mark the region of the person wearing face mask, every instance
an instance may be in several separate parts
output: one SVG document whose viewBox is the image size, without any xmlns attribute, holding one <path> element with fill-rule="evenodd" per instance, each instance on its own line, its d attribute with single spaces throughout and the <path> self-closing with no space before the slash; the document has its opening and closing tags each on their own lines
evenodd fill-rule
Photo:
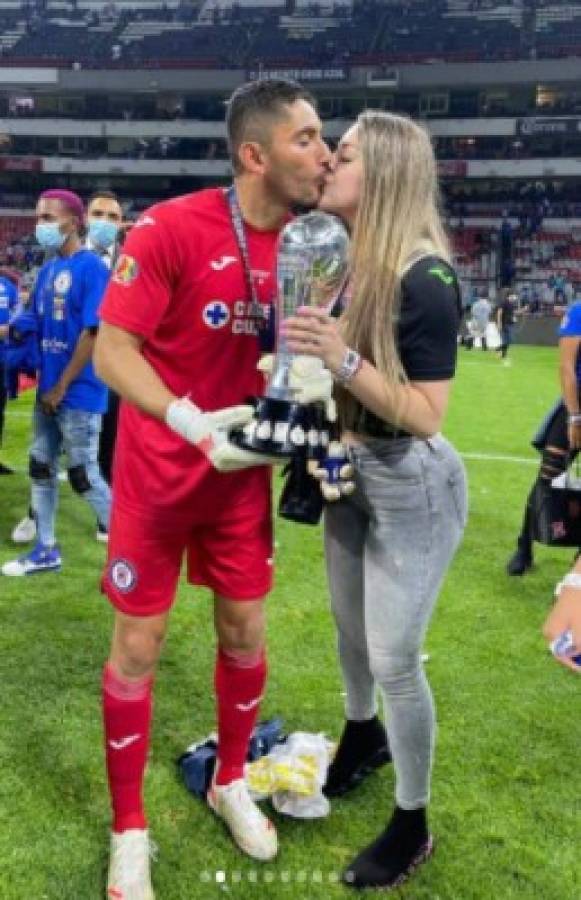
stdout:
<svg viewBox="0 0 581 900">
<path fill-rule="evenodd" d="M 118 255 L 123 217 L 122 207 L 116 195 L 109 191 L 99 191 L 89 199 L 87 209 L 87 233 L 86 246 L 98 254 L 109 269 L 113 269 Z M 111 388 L 108 393 L 108 406 L 103 418 L 100 437 L 98 458 L 100 469 L 107 483 L 111 486 L 113 459 L 117 429 L 119 406 L 119 396 Z M 106 542 L 108 535 L 97 526 L 97 539 Z"/>
<path fill-rule="evenodd" d="M 87 204 L 87 229 L 86 246 L 99 255 L 108 267 L 112 269 L 116 260 L 123 219 L 123 213 L 121 205 L 117 197 L 113 192 L 103 190 L 92 195 Z"/>
<path fill-rule="evenodd" d="M 331 798 L 346 793 L 391 755 L 395 770 L 395 807 L 383 832 L 347 866 L 343 882 L 353 888 L 395 888 L 433 852 L 427 819 L 435 728 L 434 704 L 421 659 L 423 641 L 443 579 L 463 533 L 467 508 L 465 472 L 458 454 L 440 434 L 456 364 L 457 334 L 461 316 L 460 292 L 438 211 L 436 165 L 428 134 L 408 118 L 367 110 L 342 138 L 319 207 L 342 217 L 352 232 L 351 295 L 338 321 L 310 307 L 286 321 L 285 332 L 291 352 L 319 357 L 334 376 L 343 441 L 354 469 L 355 492 L 325 508 L 325 550 L 332 605 L 338 631 L 339 656 L 345 684 L 347 720 L 323 790 Z M 386 728 L 377 717 L 377 688 L 385 700 Z"/>
<path fill-rule="evenodd" d="M 92 364 L 93 346 L 98 325 L 97 310 L 107 284 L 109 271 L 96 254 L 83 247 L 81 239 L 85 213 L 81 199 L 70 191 L 55 189 L 41 193 L 36 210 L 36 240 L 51 255 L 39 271 L 31 296 L 30 305 L 38 324 L 40 358 L 39 379 L 33 424 L 33 437 L 29 466 L 32 488 L 31 492 L 37 527 L 37 541 L 31 552 L 4 564 L 1 571 L 5 576 L 17 576 L 54 571 L 61 568 L 62 559 L 55 535 L 55 520 L 58 492 L 57 468 L 62 449 L 67 455 L 68 477 L 72 488 L 91 505 L 102 528 L 108 531 L 111 496 L 109 488 L 98 469 L 97 454 L 101 419 L 107 403 L 107 387 L 96 377 Z"/>
<path fill-rule="evenodd" d="M 110 271 L 116 259 L 123 216 L 122 208 L 115 194 L 109 191 L 100 191 L 92 195 L 87 206 L 85 247 L 98 255 Z M 114 391 L 108 390 L 107 408 L 103 416 L 99 443 L 98 460 L 101 473 L 109 485 L 111 484 L 113 454 L 117 427 L 119 399 Z M 37 534 L 36 516 L 31 503 L 27 513 L 12 530 L 12 539 L 15 544 L 26 544 L 34 540 Z M 99 542 L 106 543 L 109 536 L 103 525 L 97 522 L 95 537 Z"/>
</svg>

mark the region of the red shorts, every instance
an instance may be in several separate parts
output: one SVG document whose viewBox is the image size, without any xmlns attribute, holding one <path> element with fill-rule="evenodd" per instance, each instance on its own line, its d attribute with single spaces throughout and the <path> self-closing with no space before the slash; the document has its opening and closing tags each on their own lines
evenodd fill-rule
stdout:
<svg viewBox="0 0 581 900">
<path fill-rule="evenodd" d="M 272 588 L 272 528 L 270 491 L 253 492 L 252 501 L 241 503 L 233 508 L 223 503 L 216 503 L 213 510 L 203 503 L 197 520 L 176 522 L 167 517 L 140 516 L 114 501 L 110 523 L 107 565 L 102 580 L 102 589 L 119 611 L 134 616 L 147 616 L 160 614 L 169 610 L 173 604 L 183 557 L 187 553 L 187 574 L 189 583 L 207 586 L 215 593 L 232 600 L 253 600 L 263 598 Z"/>
</svg>

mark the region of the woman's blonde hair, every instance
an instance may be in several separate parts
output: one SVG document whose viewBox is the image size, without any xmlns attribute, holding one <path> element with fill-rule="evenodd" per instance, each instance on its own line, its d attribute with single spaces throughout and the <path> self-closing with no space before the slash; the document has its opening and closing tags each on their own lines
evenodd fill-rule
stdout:
<svg viewBox="0 0 581 900">
<path fill-rule="evenodd" d="M 389 384 L 405 380 L 396 345 L 396 328 L 401 298 L 400 293 L 402 277 L 414 260 L 426 255 L 434 255 L 450 262 L 449 245 L 439 213 L 439 197 L 436 161 L 428 133 L 408 118 L 379 111 L 368 110 L 357 118 L 357 134 L 362 157 L 363 175 L 361 195 L 353 230 L 351 254 L 353 296 L 341 321 L 346 342 L 374 364 Z M 355 427 L 358 405 L 348 392 L 340 391 L 338 399 L 342 422 L 347 427 Z"/>
</svg>

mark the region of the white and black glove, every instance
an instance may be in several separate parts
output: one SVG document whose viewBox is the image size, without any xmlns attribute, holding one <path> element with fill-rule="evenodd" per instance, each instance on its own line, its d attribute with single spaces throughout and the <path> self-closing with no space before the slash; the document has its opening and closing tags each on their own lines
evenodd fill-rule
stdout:
<svg viewBox="0 0 581 900">
<path fill-rule="evenodd" d="M 328 418 L 333 419 L 329 412 L 335 406 L 332 398 L 333 388 L 333 378 L 329 370 L 325 368 L 321 360 L 314 357 L 303 355 L 298 355 L 293 358 L 290 371 L 289 382 L 290 387 L 293 392 L 293 398 L 297 403 L 304 404 L 319 402 L 326 404 Z M 274 357 L 271 353 L 260 359 L 257 368 L 266 375 L 272 375 Z"/>
<path fill-rule="evenodd" d="M 322 494 L 325 500 L 334 502 L 353 493 L 355 487 L 353 466 L 348 459 L 344 445 L 337 441 L 332 441 L 329 445 L 325 459 L 321 462 L 313 460 L 308 462 L 308 472 L 319 481 Z"/>
<path fill-rule="evenodd" d="M 254 409 L 251 405 L 240 405 L 204 413 L 186 397 L 172 401 L 167 408 L 165 420 L 168 427 L 199 449 L 219 472 L 230 472 L 261 465 L 281 464 L 286 460 L 246 451 L 229 441 L 229 432 L 234 429 L 244 427 L 253 419 Z"/>
</svg>

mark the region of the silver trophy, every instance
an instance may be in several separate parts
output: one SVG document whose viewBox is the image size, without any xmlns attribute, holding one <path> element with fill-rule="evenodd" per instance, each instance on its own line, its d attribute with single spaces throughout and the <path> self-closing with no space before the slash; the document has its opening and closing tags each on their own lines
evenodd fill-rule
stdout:
<svg viewBox="0 0 581 900">
<path fill-rule="evenodd" d="M 291 381 L 293 355 L 288 348 L 281 326 L 284 320 L 295 314 L 300 306 L 315 306 L 328 309 L 341 290 L 347 274 L 349 243 L 348 233 L 339 219 L 331 215 L 316 211 L 296 218 L 287 224 L 281 233 L 277 256 L 277 284 L 276 317 L 278 331 L 272 371 L 265 395 L 257 400 L 255 417 L 243 430 L 232 435 L 232 439 L 245 449 L 274 456 L 289 457 L 298 449 L 308 445 L 311 456 L 317 456 L 321 445 L 324 441 L 324 411 L 319 408 L 321 404 L 301 404 L 296 401 Z"/>
</svg>

